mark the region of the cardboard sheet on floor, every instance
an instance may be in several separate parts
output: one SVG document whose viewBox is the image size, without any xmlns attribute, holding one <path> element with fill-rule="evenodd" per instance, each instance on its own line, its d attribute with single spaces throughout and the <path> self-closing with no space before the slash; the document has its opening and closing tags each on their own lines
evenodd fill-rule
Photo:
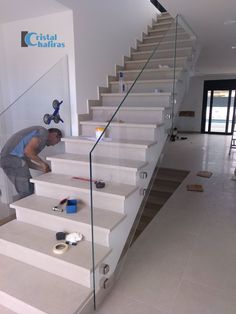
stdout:
<svg viewBox="0 0 236 314">
<path fill-rule="evenodd" d="M 186 186 L 187 190 L 188 191 L 192 191 L 201 192 L 205 191 L 203 190 L 203 186 L 199 184 L 190 184 L 192 185 L 188 185 Z"/>
<path fill-rule="evenodd" d="M 197 177 L 198 176 L 206 178 L 210 178 L 211 177 L 213 173 L 209 171 L 200 171 L 197 173 Z"/>
</svg>

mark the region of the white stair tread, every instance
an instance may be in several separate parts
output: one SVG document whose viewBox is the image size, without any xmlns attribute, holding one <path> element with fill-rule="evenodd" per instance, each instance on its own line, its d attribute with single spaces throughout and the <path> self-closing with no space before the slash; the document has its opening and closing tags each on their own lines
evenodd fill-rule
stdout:
<svg viewBox="0 0 236 314">
<path fill-rule="evenodd" d="M 127 127 L 132 127 L 149 128 L 156 128 L 159 126 L 163 125 L 164 124 L 144 123 L 137 123 L 119 122 L 113 121 L 109 124 L 112 126 Z M 80 124 L 83 125 L 88 125 L 101 126 L 105 126 L 109 123 L 108 122 L 96 121 L 92 120 L 88 120 L 86 121 L 81 121 Z"/>
<path fill-rule="evenodd" d="M 171 33 L 169 35 L 169 33 L 165 35 L 161 34 L 157 35 L 144 34 L 143 37 L 144 39 L 151 38 L 157 38 L 157 37 L 162 39 L 162 38 L 164 39 L 170 36 L 176 37 L 175 36 L 175 34 Z M 186 34 L 186 31 L 183 29 L 182 28 L 178 29 L 177 37 L 179 35 Z M 156 30 L 155 28 L 154 30 Z"/>
<path fill-rule="evenodd" d="M 77 189 L 84 190 L 90 194 L 90 183 L 88 182 L 72 178 L 72 176 L 61 174 L 47 173 L 32 179 L 30 181 L 34 183 L 42 183 L 46 185 L 51 185 L 52 183 L 55 187 L 58 186 L 63 187 L 70 188 L 72 192 Z M 127 197 L 138 189 L 138 187 L 131 185 L 115 183 L 106 182 L 106 186 L 102 189 L 96 189 L 94 184 L 93 194 L 99 193 L 101 195 L 111 195 L 115 198 L 120 199 L 126 199 Z"/>
<path fill-rule="evenodd" d="M 173 19 L 169 19 L 168 21 L 162 21 L 164 20 L 160 21 L 159 18 L 157 22 L 153 22 L 153 26 L 154 25 L 162 26 L 168 24 L 166 25 L 170 25 L 173 21 Z"/>
<path fill-rule="evenodd" d="M 86 224 L 91 225 L 91 211 L 90 207 L 85 206 L 81 206 L 78 211 L 78 212 L 71 215 L 66 213 L 65 211 L 59 212 L 52 211 L 52 209 L 55 205 L 59 203 L 59 200 L 54 199 L 40 196 L 34 194 L 27 197 L 17 201 L 10 205 L 13 208 L 22 208 L 31 210 L 46 214 L 47 215 L 51 215 L 55 217 L 55 219 L 72 220 L 76 222 L 82 223 Z M 94 208 L 93 212 L 94 222 L 95 227 L 102 228 L 110 231 L 116 227 L 126 216 L 126 215 L 111 211 L 98 208 Z"/>
<path fill-rule="evenodd" d="M 162 111 L 166 109 L 166 107 L 133 107 L 123 106 L 118 110 L 127 111 Z M 112 110 L 114 111 L 118 108 L 114 106 L 91 106 L 91 109 L 94 110 L 101 111 L 105 110 L 112 111 Z M 111 83 L 113 83 L 112 81 Z"/>
<path fill-rule="evenodd" d="M 162 57 L 164 58 L 155 58 L 154 60 L 154 58 L 150 60 L 152 62 L 165 61 L 169 62 L 167 61 L 173 61 L 173 58 L 168 58 Z M 139 64 L 143 62 L 144 63 L 148 60 L 144 59 L 142 60 L 131 60 L 125 61 L 126 65 L 127 63 L 134 64 L 132 63 L 137 63 Z M 185 57 L 178 57 L 177 55 L 176 60 L 184 60 L 187 58 Z M 170 79 L 165 79 L 161 80 L 156 80 L 159 81 L 163 81 L 168 80 Z"/>
<path fill-rule="evenodd" d="M 172 22 L 173 23 L 168 23 L 168 25 L 164 25 L 165 27 L 160 29 L 156 28 L 153 28 L 152 25 L 149 29 L 149 32 L 158 31 L 162 32 L 166 31 L 175 30 L 176 28 L 176 24 Z M 177 29 L 183 29 L 181 25 L 179 25 L 178 24 Z M 160 23 L 159 25 L 161 25 Z"/>
<path fill-rule="evenodd" d="M 136 171 L 140 170 L 142 168 L 147 165 L 147 162 L 140 161 L 136 160 L 123 159 L 115 158 L 108 157 L 94 156 L 92 161 L 94 165 L 103 165 L 107 167 L 108 168 L 119 168 Z M 87 164 L 89 161 L 89 157 L 88 155 L 84 155 L 68 153 L 63 153 L 65 154 L 54 155 L 56 156 L 48 157 L 47 160 L 65 161 L 63 160 L 65 160 L 72 163 L 80 163 Z"/>
<path fill-rule="evenodd" d="M 0 227 L 0 246 L 2 241 L 10 242 L 22 247 L 32 250 L 32 254 L 34 254 L 33 251 L 41 253 L 52 258 L 52 263 L 54 259 L 58 259 L 67 263 L 68 263 L 68 268 L 72 265 L 80 267 L 90 271 L 92 271 L 92 243 L 88 241 L 84 240 L 80 241 L 76 246 L 71 245 L 66 253 L 60 255 L 53 253 L 53 248 L 55 244 L 63 241 L 56 241 L 56 232 L 33 225 L 15 220 L 14 220 Z M 95 267 L 111 252 L 110 248 L 94 243 L 95 252 Z M 15 258 L 21 260 L 20 255 Z M 79 232 L 79 230 L 75 230 L 75 232 Z M 67 230 L 60 230 L 63 231 Z"/>
<path fill-rule="evenodd" d="M 128 147 L 139 148 L 147 148 L 155 144 L 156 144 L 156 142 L 143 140 L 135 140 L 117 139 L 105 138 L 99 142 L 98 145 L 104 145 L 108 146 L 108 145 Z M 72 137 L 62 138 L 62 141 L 67 142 L 71 142 L 78 143 L 82 142 L 87 143 L 93 143 L 95 144 L 97 140 L 95 137 L 81 136 L 70 136 Z"/>
<path fill-rule="evenodd" d="M 162 79 L 160 80 L 139 80 L 134 83 L 136 84 L 140 84 L 138 83 L 142 84 L 153 83 L 159 84 L 157 83 L 172 83 L 173 81 L 173 79 Z M 112 81 L 108 83 L 110 84 L 117 84 L 118 86 L 119 82 L 117 79 L 117 81 Z M 135 81 L 133 80 L 125 80 L 125 83 L 132 83 Z M 150 107 L 146 107 L 146 110 L 149 110 Z M 125 106 L 123 106 L 118 110 L 120 110 Z M 117 110 L 117 107 L 116 108 Z"/>
<path fill-rule="evenodd" d="M 134 92 L 136 93 L 129 93 L 128 97 L 140 97 L 157 96 L 155 97 L 164 96 L 169 96 L 172 94 L 169 92 L 154 92 L 144 93 L 140 93 Z M 125 94 L 126 93 L 102 93 L 101 96 L 104 97 L 112 97 L 123 96 L 124 98 Z"/>
<path fill-rule="evenodd" d="M 31 313 L 30 308 L 31 307 L 41 310 L 43 313 L 52 314 L 74 314 L 77 310 L 82 308 L 91 297 L 93 292 L 89 289 L 73 282 L 21 262 L 0 254 L 0 295 L 1 293 L 7 294 L 12 297 L 12 301 L 8 300 L 12 307 L 14 306 L 17 308 L 17 312 L 22 314 Z M 15 299 L 19 299 L 18 303 Z M 27 309 L 27 303 L 28 305 L 28 312 Z"/>
<path fill-rule="evenodd" d="M 148 52 L 151 56 L 151 54 L 153 51 L 154 50 L 150 50 L 148 51 L 134 51 L 133 50 L 132 55 L 143 54 L 148 54 Z M 158 54 L 158 52 L 168 52 L 174 50 L 174 46 L 173 48 L 163 49 L 157 49 L 155 53 L 156 54 Z M 177 46 L 176 51 L 186 50 L 189 50 L 193 48 L 191 46 L 189 47 L 178 47 Z M 152 60 L 152 59 L 153 58 L 149 59 Z"/>
<path fill-rule="evenodd" d="M 139 42 L 138 47 L 146 47 L 156 45 L 167 44 L 171 43 L 175 44 L 175 43 L 174 39 L 173 41 L 167 40 L 169 41 L 162 41 L 159 43 L 140 43 Z M 191 39 L 179 39 L 177 40 L 177 44 L 179 43 L 188 42 L 192 42 Z"/>
<path fill-rule="evenodd" d="M 17 313 L 12 311 L 8 308 L 4 307 L 1 305 L 0 306 L 0 313 L 3 314 L 17 314 Z"/>
<path fill-rule="evenodd" d="M 168 66 L 166 67 L 164 66 L 160 68 L 148 69 L 150 68 L 145 68 L 143 72 L 143 73 L 150 72 L 161 72 L 168 71 L 172 70 L 172 72 L 175 68 L 175 71 L 179 71 L 183 69 L 179 67 L 173 68 L 175 67 Z M 128 73 L 126 74 L 140 72 L 142 71 L 139 69 L 134 69 L 132 70 L 123 70 L 122 73 Z"/>
</svg>

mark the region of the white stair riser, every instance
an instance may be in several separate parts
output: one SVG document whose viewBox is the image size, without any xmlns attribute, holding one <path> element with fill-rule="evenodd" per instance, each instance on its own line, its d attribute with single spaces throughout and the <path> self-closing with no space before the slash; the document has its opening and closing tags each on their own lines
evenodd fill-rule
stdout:
<svg viewBox="0 0 236 314">
<path fill-rule="evenodd" d="M 157 81 L 147 81 L 149 80 L 143 81 L 138 80 L 132 88 L 131 93 L 152 93 L 158 90 L 162 92 L 172 92 L 173 86 L 173 80 L 171 79 L 166 82 L 160 82 L 160 83 Z M 111 88 L 111 92 L 114 93 L 119 93 L 119 82 L 113 82 L 110 84 Z M 129 90 L 133 83 L 133 81 L 132 81 L 127 82 L 126 80 L 125 85 L 125 90 Z"/>
<path fill-rule="evenodd" d="M 12 296 L 1 291 L 0 292 L 0 299 L 1 304 L 12 310 L 16 314 L 16 313 L 25 314 L 45 314 L 45 312 L 39 311 L 41 310 L 35 308 L 24 302 Z"/>
<path fill-rule="evenodd" d="M 131 159 L 145 161 L 146 155 L 146 149 L 144 148 L 125 147 L 117 146 L 105 145 L 101 145 L 101 143 L 98 143 L 92 154 L 94 156 L 101 156 L 118 158 L 123 159 Z M 65 144 L 66 152 L 70 153 L 81 154 L 89 154 L 94 145 L 94 143 L 86 143 L 66 142 Z"/>
<path fill-rule="evenodd" d="M 72 281 L 86 286 L 87 287 L 91 287 L 90 271 L 83 268 L 63 261 L 57 258 L 47 255 L 41 253 L 20 245 L 0 239 L 0 253 L 12 258 L 13 258 L 25 263 L 49 272 L 67 279 L 72 280 Z"/>
<path fill-rule="evenodd" d="M 78 231 L 84 235 L 85 240 L 91 241 L 91 225 L 83 223 L 69 219 L 65 219 L 61 217 L 59 211 L 57 217 L 53 215 L 48 215 L 44 213 L 32 210 L 25 208 L 16 207 L 16 212 L 17 220 L 20 221 L 51 230 L 57 232 L 64 230 L 68 232 L 73 232 Z M 95 227 L 94 228 L 94 235 L 95 243 L 107 246 L 109 245 L 109 232 L 103 229 Z M 48 210 L 51 211 L 51 209 Z"/>
<path fill-rule="evenodd" d="M 148 28 L 148 34 L 149 36 L 153 36 L 153 34 L 158 35 L 156 36 L 161 35 L 164 37 L 167 33 L 169 34 L 173 34 L 175 33 L 175 29 L 172 24 L 172 27 L 168 26 L 167 26 L 160 28 L 154 28 L 152 27 Z"/>
<path fill-rule="evenodd" d="M 158 29 L 160 30 L 168 28 L 173 24 L 173 20 L 166 21 L 166 20 L 164 21 L 158 21 L 153 23 L 152 26 L 153 29 Z"/>
<path fill-rule="evenodd" d="M 133 222 L 137 214 L 138 210 L 140 206 L 140 200 L 137 196 L 129 199 L 129 201 L 125 203 L 126 206 L 125 211 L 127 215 L 126 219 L 111 233 L 110 242 L 112 247 L 116 247 L 116 250 L 103 261 L 111 266 L 111 273 L 114 271 L 125 243 L 129 234 L 129 232 L 133 224 Z M 151 146 L 153 147 L 149 151 L 147 158 L 150 162 L 144 170 L 147 171 L 148 175 L 146 182 L 142 186 L 142 188 L 147 188 L 151 178 L 151 176 L 162 151 L 166 136 L 163 135 L 162 143 Z M 116 240 L 119 239 L 119 242 Z"/>
<path fill-rule="evenodd" d="M 77 188 L 73 188 L 69 186 L 56 185 L 54 184 L 39 182 L 35 182 L 35 194 L 41 196 L 59 199 L 70 197 L 77 198 L 83 201 L 86 205 L 90 206 L 90 190 L 85 190 Z M 99 208 L 110 210 L 117 212 L 124 213 L 124 198 L 118 198 L 114 195 L 104 194 L 101 192 L 97 192 L 94 185 L 93 198 L 93 206 Z"/>
<path fill-rule="evenodd" d="M 152 80 L 169 79 L 173 79 L 174 77 L 174 68 L 171 68 L 167 69 L 158 69 L 155 71 L 150 71 L 145 69 L 140 76 L 139 75 L 138 81 L 147 80 Z M 124 72 L 124 80 L 135 80 L 138 76 L 140 72 L 139 70 L 137 71 Z M 176 73 L 177 77 L 179 73 L 179 69 L 177 70 L 176 68 Z"/>
<path fill-rule="evenodd" d="M 106 131 L 104 136 L 110 138 L 115 139 L 119 139 L 136 140 L 137 138 L 140 140 L 147 140 L 154 141 L 157 139 L 158 133 L 158 129 L 156 128 L 141 127 L 139 126 L 135 127 L 110 125 Z M 82 136 L 94 136 L 95 132 L 95 126 L 93 125 L 86 125 L 82 124 L 84 125 L 80 125 L 81 133 Z"/>
<path fill-rule="evenodd" d="M 128 95 L 126 99 L 125 100 L 124 99 L 123 106 L 142 106 L 140 107 L 147 106 L 151 106 L 156 107 L 160 106 L 162 107 L 166 107 L 170 106 L 171 96 L 159 93 L 153 93 L 153 95 L 146 95 L 148 96 L 142 95 Z M 123 99 L 125 95 L 126 94 L 117 95 L 113 95 L 107 94 L 106 96 L 102 96 L 102 104 L 105 106 L 110 106 L 108 105 L 115 106 L 119 106 Z"/>
<path fill-rule="evenodd" d="M 173 17 L 168 13 L 163 13 L 157 17 L 157 22 L 159 23 L 163 23 L 161 22 L 166 23 L 172 21 L 173 21 Z"/>
<path fill-rule="evenodd" d="M 174 60 L 175 57 L 185 57 L 190 55 L 192 49 L 188 49 L 190 48 L 186 49 L 176 50 L 176 54 L 175 56 L 175 51 L 174 49 L 166 50 L 160 51 L 162 50 L 158 50 L 153 54 L 151 59 L 166 58 L 171 58 Z M 132 53 L 132 60 L 142 60 L 147 59 L 151 56 L 152 52 L 153 51 L 148 51 L 150 52 L 138 52 Z"/>
<path fill-rule="evenodd" d="M 144 36 L 143 39 L 143 43 L 157 43 L 161 41 L 162 39 L 162 42 L 166 41 L 175 40 L 175 33 L 168 35 L 163 38 L 163 36 Z M 186 33 L 182 32 L 177 34 L 177 41 L 180 40 L 182 40 L 189 39 L 189 35 Z"/>
<path fill-rule="evenodd" d="M 110 273 L 114 272 L 125 244 L 131 228 L 134 220 L 136 216 L 141 203 L 143 197 L 139 195 L 132 199 L 131 198 L 129 204 L 127 204 L 127 217 L 114 231 L 111 235 L 111 245 L 112 247 L 116 247 L 116 250 L 113 250 L 109 256 L 104 260 L 104 263 L 106 263 L 111 266 L 110 267 Z"/>
<path fill-rule="evenodd" d="M 145 110 L 142 109 L 138 110 L 132 110 L 132 108 L 129 110 L 124 109 L 120 108 L 119 112 L 117 113 L 115 117 L 117 120 L 121 120 L 125 122 L 132 123 L 162 123 L 165 114 L 165 110 L 151 110 L 148 108 Z M 114 108 L 109 109 L 111 110 L 105 109 L 104 110 L 102 106 L 96 109 L 92 109 L 92 114 L 93 120 L 98 121 L 105 121 L 109 120 L 112 116 L 114 112 Z"/>
<path fill-rule="evenodd" d="M 167 65 L 171 67 L 174 67 L 174 65 L 177 67 L 183 67 L 186 61 L 186 59 L 175 59 L 171 58 L 169 59 L 162 59 L 150 60 L 148 64 L 145 67 L 145 69 L 151 69 L 156 68 L 158 69 L 160 65 Z M 146 62 L 147 61 L 138 61 L 140 62 L 131 63 L 127 62 L 125 65 L 125 70 L 142 70 Z"/>
<path fill-rule="evenodd" d="M 171 27 L 164 27 L 160 29 L 156 28 L 150 28 L 148 31 L 148 35 L 153 36 L 161 35 L 166 36 L 166 35 L 175 34 L 176 32 L 176 27 L 173 23 Z M 177 29 L 177 33 L 183 31 L 182 27 L 178 26 Z"/>
<path fill-rule="evenodd" d="M 92 167 L 93 171 L 93 178 L 100 179 L 105 181 L 135 185 L 137 182 L 137 175 L 138 175 L 137 171 L 127 169 L 119 168 L 111 168 L 104 165 L 98 165 L 93 163 Z M 61 161 L 53 160 L 51 163 L 52 172 L 56 173 L 89 178 L 90 173 L 89 172 L 89 164 L 81 163 L 72 164 L 66 161 Z"/>
<path fill-rule="evenodd" d="M 141 45 L 143 44 L 138 45 L 138 51 L 153 51 L 157 46 L 157 49 L 174 49 L 175 45 L 175 40 L 174 40 L 170 42 L 163 42 L 146 45 Z M 191 46 L 191 41 L 178 41 L 177 39 L 176 46 L 178 48 L 192 47 Z"/>
</svg>

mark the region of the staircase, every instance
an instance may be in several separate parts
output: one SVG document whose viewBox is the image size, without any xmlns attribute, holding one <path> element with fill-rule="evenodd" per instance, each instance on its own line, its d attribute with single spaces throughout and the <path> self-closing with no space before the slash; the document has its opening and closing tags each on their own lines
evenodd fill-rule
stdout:
<svg viewBox="0 0 236 314">
<path fill-rule="evenodd" d="M 157 168 L 156 175 L 151 188 L 140 219 L 134 236 L 132 240 L 132 245 L 139 236 L 145 229 L 148 225 L 161 209 L 162 207 L 175 191 L 189 173 L 189 171 L 179 170 L 160 167 L 161 168 Z"/>
<path fill-rule="evenodd" d="M 90 202 L 90 186 L 88 182 L 74 178 L 73 176 L 89 178 L 89 153 L 95 142 L 95 128 L 105 126 L 124 97 L 119 91 L 118 75 L 109 78 L 109 87 L 99 89 L 99 100 L 89 101 L 89 113 L 80 116 L 80 136 L 64 138 L 65 153 L 47 159 L 51 162 L 52 172 L 31 179 L 35 186 L 35 193 L 10 205 L 16 210 L 16 219 L 0 227 L 0 313 L 44 313 L 57 314 L 92 313 L 94 293 L 98 304 L 102 299 L 104 294 L 108 290 L 127 239 L 149 183 L 165 143 L 170 125 L 173 76 L 173 58 L 169 56 L 173 46 L 174 32 L 169 31 L 174 20 L 165 12 L 153 24 L 143 36 L 143 42 L 137 42 L 137 49 L 131 48 L 131 56 L 124 58 L 124 67 L 117 66 L 117 72 L 121 70 L 124 74 L 126 89 L 130 87 L 155 46 L 167 31 L 168 33 L 154 58 L 150 61 L 107 130 L 105 138 L 98 144 L 93 153 L 92 166 L 94 179 L 103 179 L 107 186 L 103 189 L 93 188 L 93 229 L 94 243 L 92 255 L 91 215 Z M 190 36 L 181 28 L 177 31 L 179 44 L 176 50 L 176 77 L 181 78 L 186 63 L 192 51 Z M 56 231 L 81 232 L 85 238 L 75 246 L 70 246 L 68 251 L 61 255 L 54 254 L 52 249 L 56 242 Z M 52 207 L 67 196 L 83 200 L 77 214 L 52 211 Z"/>
</svg>

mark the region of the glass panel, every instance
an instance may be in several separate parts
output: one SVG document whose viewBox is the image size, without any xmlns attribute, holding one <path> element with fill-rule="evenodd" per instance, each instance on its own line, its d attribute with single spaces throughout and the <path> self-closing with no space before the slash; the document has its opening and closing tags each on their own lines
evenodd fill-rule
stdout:
<svg viewBox="0 0 236 314">
<path fill-rule="evenodd" d="M 1 149 L 12 135 L 21 130 L 33 126 L 42 126 L 47 129 L 52 128 L 58 128 L 62 131 L 63 135 L 70 135 L 71 130 L 70 117 L 69 87 L 67 57 L 64 57 L 58 62 L 36 82 L 21 96 L 0 113 L 0 129 L 1 133 L 0 142 Z M 15 200 L 19 199 L 19 194 L 2 169 L 0 167 L 0 173 L 1 183 L 0 187 L 2 192 L 1 199 L 2 203 L 8 204 Z M 46 157 L 65 151 L 62 143 L 59 144 L 52 147 L 45 147 L 39 155 L 42 160 L 46 160 Z M 36 177 L 43 172 L 31 169 L 31 176 Z M 46 162 L 50 165 L 50 160 Z"/>
<path fill-rule="evenodd" d="M 213 92 L 209 91 L 208 90 L 207 97 L 207 102 L 206 113 L 205 128 L 205 132 L 208 132 L 209 130 L 210 113 L 210 109 L 211 97 L 211 93 Z"/>
<path fill-rule="evenodd" d="M 235 91 L 234 89 L 231 93 L 230 107 L 229 114 L 228 128 L 227 132 L 230 133 L 232 133 L 233 129 L 232 131 L 232 125 L 233 119 L 234 109 L 235 95 Z"/>
<path fill-rule="evenodd" d="M 212 115 L 211 120 L 211 132 L 225 133 L 226 131 L 227 112 L 228 108 L 228 103 L 229 91 L 221 90 L 215 90 L 213 93 Z"/>
<path fill-rule="evenodd" d="M 184 73 L 183 69 L 192 52 L 192 42 L 175 19 L 167 26 L 165 22 L 163 28 L 153 27 L 144 38 L 143 42 L 138 44 L 137 49 L 131 52 L 131 58 L 125 62 L 124 68 L 120 68 L 116 76 L 109 84 L 109 90 L 101 94 L 101 106 L 92 107 L 92 121 L 82 121 L 80 125 L 81 135 L 90 142 L 91 150 L 89 155 L 90 167 L 91 214 L 93 241 L 94 299 L 96 307 L 96 294 L 110 276 L 116 276 L 117 270 L 124 260 L 135 233 L 147 197 L 150 190 L 152 174 L 156 168 L 169 132 L 173 129 L 178 110 L 179 96 L 177 83 L 183 88 Z M 106 243 L 102 253 L 109 256 L 102 262 L 109 265 L 110 271 L 100 280 L 96 267 L 102 249 L 100 245 Z M 106 224 L 109 229 L 114 230 L 109 239 L 102 240 L 98 231 L 100 224 Z"/>
</svg>

